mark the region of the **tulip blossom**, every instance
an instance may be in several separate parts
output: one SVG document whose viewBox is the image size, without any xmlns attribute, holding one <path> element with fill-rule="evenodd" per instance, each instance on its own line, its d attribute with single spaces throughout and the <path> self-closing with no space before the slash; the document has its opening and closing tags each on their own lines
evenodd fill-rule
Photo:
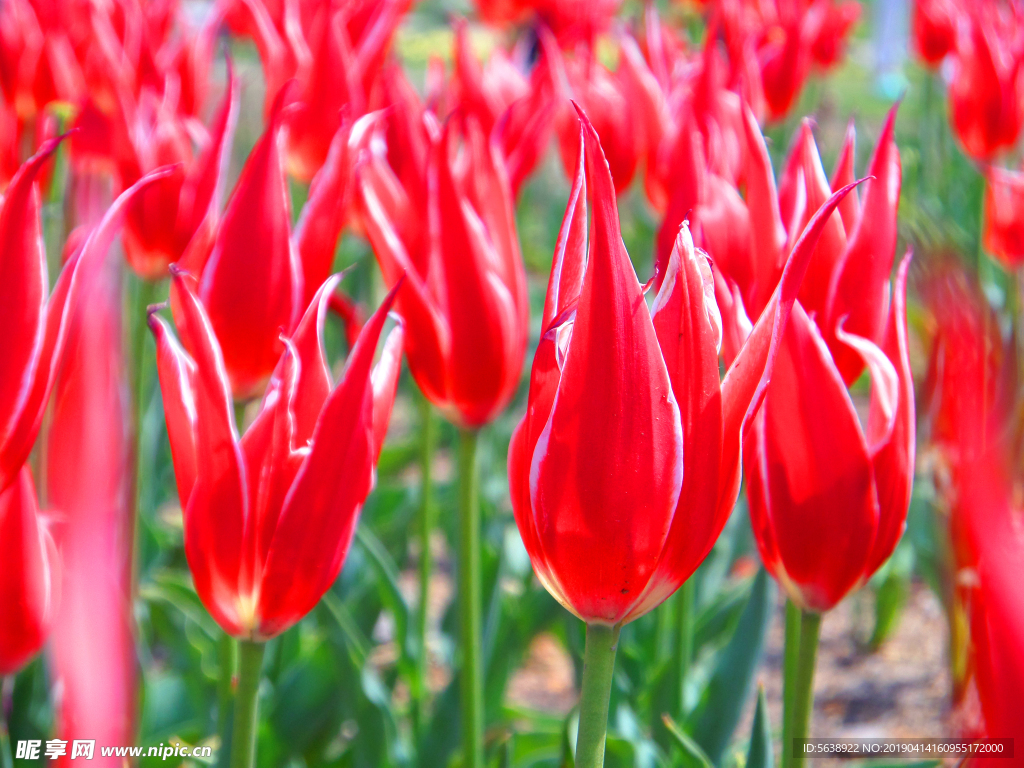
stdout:
<svg viewBox="0 0 1024 768">
<path fill-rule="evenodd" d="M 1021 75 L 1021 58 L 1018 40 L 1019 20 L 1015 9 L 1005 9 L 992 4 L 981 4 L 962 14 L 956 38 L 955 73 L 949 87 L 950 115 L 953 128 L 968 155 L 977 159 L 988 159 L 999 152 L 1015 145 L 1024 125 L 1024 79 Z"/>
<path fill-rule="evenodd" d="M 984 210 L 984 245 L 988 252 L 997 259 L 1008 269 L 1012 270 L 1024 262 L 1024 172 L 992 167 L 987 170 L 987 179 Z"/>
<path fill-rule="evenodd" d="M 460 21 L 456 25 L 454 100 L 478 120 L 485 135 L 497 131 L 514 197 L 542 157 L 549 141 L 556 104 L 551 59 L 559 55 L 545 29 L 540 34 L 541 53 L 527 76 L 523 61 L 530 53 L 520 46 L 510 55 L 498 47 L 492 51 L 485 66 L 481 67 L 470 49 L 466 24 Z"/>
<path fill-rule="evenodd" d="M 60 576 L 60 560 L 52 538 L 37 509 L 36 494 L 30 471 L 26 467 L 21 469 L 0 493 L 0 570 L 0 612 L 5 617 L 0 626 L 0 677 L 13 674 L 41 649 L 56 611 Z"/>
<path fill-rule="evenodd" d="M 458 113 L 432 135 L 419 135 L 420 145 L 426 144 L 424 167 L 418 165 L 418 155 L 401 151 L 415 145 L 410 139 L 394 146 L 400 167 L 393 169 L 379 144 L 358 162 L 356 186 L 362 224 L 388 285 L 395 285 L 404 273 L 408 282 L 396 305 L 407 323 L 406 353 L 411 373 L 425 396 L 459 426 L 476 428 L 491 421 L 507 404 L 517 388 L 528 335 L 528 301 L 525 276 L 513 214 L 511 190 L 500 148 L 493 134 L 487 137 L 474 117 Z M 396 118 L 421 131 L 423 123 L 400 115 Z M 462 156 L 454 155 L 460 138 Z"/>
<path fill-rule="evenodd" d="M 849 128 L 831 184 L 825 174 L 809 124 L 805 121 L 793 145 L 777 187 L 763 136 L 749 109 L 745 121 L 746 199 L 717 175 L 703 172 L 699 159 L 690 164 L 699 194 L 693 214 L 699 242 L 707 249 L 716 266 L 718 296 L 735 293 L 741 312 L 730 311 L 724 315 L 727 339 L 750 317 L 758 317 L 775 286 L 788 252 L 813 213 L 835 191 L 853 180 L 854 130 Z M 865 368 L 862 357 L 835 336 L 838 323 L 845 317 L 846 329 L 880 345 L 886 323 L 885 302 L 896 249 L 898 203 L 902 174 L 894 133 L 896 107 L 892 108 L 870 161 L 864 195 L 848 194 L 825 225 L 799 293 L 804 310 L 817 316 L 824 337 L 846 383 L 852 383 Z M 667 252 L 665 226 L 659 234 L 659 258 Z M 734 349 L 726 349 L 727 360 Z"/>
<path fill-rule="evenodd" d="M 87 103 L 76 120 L 77 131 L 71 142 L 74 164 L 78 167 L 108 166 L 122 187 L 130 186 L 144 174 L 160 166 L 176 166 L 173 174 L 145 190 L 133 203 L 128 213 L 124 234 L 125 256 L 130 266 L 144 279 L 155 280 L 166 276 L 169 265 L 180 260 L 190 247 L 204 253 L 217 230 L 223 186 L 237 117 L 239 92 L 236 78 L 230 72 L 227 92 L 209 130 L 178 114 L 175 108 L 146 88 L 137 101 L 125 93 L 111 115 L 104 114 L 94 103 Z M 193 135 L 201 138 L 198 152 L 193 149 Z"/>
<path fill-rule="evenodd" d="M 1000 459 L 987 456 L 985 462 L 971 466 L 959 490 L 958 516 L 963 518 L 970 555 L 961 572 L 968 594 L 965 601 L 969 611 L 971 654 L 974 684 L 980 706 L 980 717 L 971 736 L 1019 740 L 1024 738 L 1024 720 L 1019 701 L 1020 692 L 1024 686 L 1024 593 L 1020 588 L 1020 564 L 1024 559 L 1024 542 L 1019 525 L 1020 510 Z M 991 756 L 971 759 L 970 765 L 997 765 Z M 1001 759 L 998 764 L 1022 765 L 1024 759 L 1015 754 L 1012 760 Z"/>
<path fill-rule="evenodd" d="M 578 118 L 568 102 L 570 98 L 581 105 L 592 118 L 606 153 L 617 193 L 624 191 L 631 182 L 644 149 L 643 122 L 635 119 L 630 108 L 635 97 L 631 91 L 632 83 L 628 78 L 626 68 L 621 66 L 614 72 L 610 72 L 597 58 L 592 47 L 581 49 L 580 55 L 564 59 L 561 67 L 565 74 L 558 78 L 563 83 L 564 103 L 556 121 L 561 157 L 567 176 L 571 176 L 578 148 Z"/>
<path fill-rule="evenodd" d="M 860 14 L 860 4 L 851 0 L 837 3 L 829 0 L 786 2 L 755 2 L 751 0 L 722 0 L 716 5 L 720 12 L 727 44 L 736 66 L 748 77 L 755 74 L 744 63 L 756 62 L 755 68 L 761 81 L 760 87 L 772 119 L 781 119 L 791 110 L 814 66 L 827 70 L 841 60 L 845 42 Z"/>
<path fill-rule="evenodd" d="M 282 89 L 293 79 L 296 84 L 292 97 L 295 101 L 287 137 L 287 166 L 290 173 L 305 181 L 310 180 L 325 161 L 333 137 L 340 126 L 342 108 L 346 109 L 351 119 L 361 117 L 367 110 L 385 60 L 389 53 L 394 32 L 409 5 L 409 0 L 357 0 L 345 3 L 316 3 L 275 0 L 221 0 L 217 6 L 231 31 L 254 39 L 261 58 L 266 82 L 266 106 L 269 115 Z"/>
<path fill-rule="evenodd" d="M 184 514 L 185 550 L 199 597 L 222 629 L 234 636 L 262 642 L 286 630 L 312 609 L 340 572 L 364 501 L 374 482 L 374 468 L 387 428 L 399 375 L 403 332 L 400 326 L 391 331 L 376 368 L 372 359 L 397 287 L 365 326 L 351 352 L 340 383 L 333 389 L 321 335 L 330 296 L 340 278 L 332 278 L 320 288 L 285 346 L 263 398 L 258 415 L 240 439 L 237 432 L 226 367 L 211 319 L 182 272 L 172 273 L 192 339 L 192 355 L 186 354 L 158 314 L 150 314 L 150 325 L 157 340 L 157 361 L 178 491 Z"/>
<path fill-rule="evenodd" d="M 583 116 L 582 147 L 570 200 L 559 236 L 543 316 L 541 341 L 534 359 L 527 413 L 513 435 L 508 458 L 511 496 L 517 523 L 538 578 L 563 606 L 590 624 L 618 625 L 644 615 L 672 594 L 699 565 L 717 538 L 734 505 L 739 490 L 739 446 L 741 427 L 755 413 L 771 372 L 772 358 L 808 261 L 825 222 L 849 187 L 832 196 L 808 225 L 792 253 L 778 288 L 722 382 L 718 374 L 722 327 L 708 258 L 694 247 L 685 225 L 660 276 L 660 286 L 650 311 L 622 243 L 612 178 L 593 125 Z M 592 241 L 587 245 L 587 186 L 593 205 Z"/>
<path fill-rule="evenodd" d="M 863 584 L 890 556 L 904 531 L 913 477 L 915 444 L 914 395 L 907 349 L 905 288 L 908 260 L 904 260 L 892 291 L 884 337 L 881 345 L 847 330 L 845 318 L 836 326 L 836 338 L 862 356 L 872 376 L 872 392 L 866 429 L 861 425 L 855 406 L 821 331 L 799 303 L 794 307 L 764 404 L 743 449 L 752 527 L 763 562 L 799 608 L 817 612 L 829 610 L 849 592 Z"/>
<path fill-rule="evenodd" d="M 301 80 L 295 108 L 288 121 L 287 154 L 289 171 L 298 178 L 309 181 L 325 161 L 333 138 L 341 125 L 341 110 L 345 107 L 354 118 L 366 113 L 371 91 L 389 51 L 393 34 L 407 3 L 400 0 L 388 0 L 388 2 L 340 4 L 337 11 L 328 3 L 310 26 L 307 41 L 312 62 L 308 76 Z M 352 30 L 359 26 L 359 38 L 352 39 Z"/>
<path fill-rule="evenodd" d="M 933 67 L 938 66 L 955 47 L 957 30 L 958 14 L 957 0 L 915 0 L 913 7 L 913 37 L 917 53 L 926 64 Z"/>
<path fill-rule="evenodd" d="M 136 735 L 137 682 L 132 592 L 133 495 L 134 487 L 128 392 L 122 349 L 122 263 L 114 251 L 78 275 L 78 298 L 69 318 L 67 350 L 54 393 L 54 404 L 46 438 L 47 503 L 60 514 L 61 524 L 54 530 L 62 561 L 61 604 L 52 629 L 50 670 L 55 685 L 61 692 L 56 709 L 57 737 L 69 741 L 94 738 L 103 743 L 130 744 Z M 84 241 L 80 234 L 68 242 Z"/>
</svg>

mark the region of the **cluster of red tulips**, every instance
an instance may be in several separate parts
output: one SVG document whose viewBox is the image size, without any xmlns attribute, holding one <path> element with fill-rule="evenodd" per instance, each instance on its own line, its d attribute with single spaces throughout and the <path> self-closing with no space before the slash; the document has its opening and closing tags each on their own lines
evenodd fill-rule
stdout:
<svg viewBox="0 0 1024 768">
<path fill-rule="evenodd" d="M 458 429 L 457 582 L 461 765 L 481 768 L 486 762 L 478 435 L 517 398 L 528 348 L 533 350 L 525 409 L 508 445 L 508 498 L 536 579 L 587 628 L 573 759 L 580 768 L 603 766 L 619 631 L 681 591 L 680 616 L 693 609 L 689 580 L 718 541 L 743 489 L 757 555 L 787 596 L 782 756 L 788 766 L 803 762 L 791 745 L 809 734 L 821 617 L 885 566 L 908 524 L 918 431 L 907 306 L 910 253 L 897 261 L 902 166 L 893 105 L 859 178 L 852 120 L 831 176 L 825 172 L 810 119 L 793 120 L 805 83 L 838 66 L 862 7 L 852 0 L 710 0 L 685 9 L 704 36 L 696 47 L 651 4 L 628 20 L 615 0 L 478 0 L 476 11 L 494 43 L 481 59 L 470 21 L 452 19 L 450 58 L 428 62 L 425 89 L 414 88 L 395 43 L 410 0 L 216 0 L 197 9 L 175 0 L 5 0 L 0 9 L 0 675 L 15 675 L 48 641 L 59 739 L 136 740 L 139 499 L 151 482 L 140 460 L 146 385 L 157 378 L 193 588 L 204 608 L 237 647 L 224 691 L 231 715 L 222 765 L 255 766 L 264 648 L 307 616 L 338 580 L 376 478 L 404 361 L 423 398 L 426 457 L 421 470 L 419 643 L 425 642 L 433 528 L 431 410 Z M 925 424 L 953 549 L 948 582 L 957 695 L 978 702 L 969 734 L 1024 737 L 1024 603 L 1014 577 L 1024 559 L 1018 507 L 1022 445 L 1018 270 L 1024 259 L 1024 172 L 1004 169 L 1024 125 L 1024 28 L 1017 3 L 920 0 L 913 11 L 916 46 L 925 62 L 948 69 L 951 128 L 985 177 L 984 247 L 1007 272 L 1005 304 L 992 308 L 975 275 L 928 259 L 920 280 L 930 348 Z M 569 189 L 540 317 L 533 320 L 515 205 L 555 139 Z M 244 84 L 222 41 L 256 47 L 262 72 L 263 128 L 229 190 Z M 345 230 L 371 246 L 386 293 L 371 314 L 340 292 L 335 258 Z M 639 278 L 623 238 L 618 199 L 641 185 L 655 225 L 651 275 Z M 415 729 L 426 729 L 426 667 L 408 670 Z M 324 338 L 331 314 L 343 321 L 349 354 L 340 368 Z M 796 128 L 778 174 L 764 131 Z M 63 209 L 58 237 L 44 233 L 44 210 Z M 298 218 L 291 212 L 296 188 L 306 192 Z"/>
</svg>

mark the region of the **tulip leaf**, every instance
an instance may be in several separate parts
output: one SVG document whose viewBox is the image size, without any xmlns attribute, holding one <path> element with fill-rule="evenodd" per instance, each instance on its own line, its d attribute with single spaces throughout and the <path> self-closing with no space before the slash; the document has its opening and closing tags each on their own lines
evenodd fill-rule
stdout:
<svg viewBox="0 0 1024 768">
<path fill-rule="evenodd" d="M 746 762 L 746 768 L 774 768 L 774 755 L 772 745 L 772 736 L 765 692 L 763 685 L 759 685 L 757 702 Z"/>
<path fill-rule="evenodd" d="M 674 744 L 682 751 L 684 768 L 712 768 L 714 764 L 698 743 L 690 736 L 667 714 L 663 714 L 662 719 L 665 726 L 672 737 Z"/>
<path fill-rule="evenodd" d="M 395 636 L 403 660 L 408 661 L 410 648 L 409 638 L 410 632 L 410 611 L 398 584 L 399 571 L 396 564 L 380 540 L 364 525 L 359 525 L 356 532 L 356 540 L 366 553 L 378 576 L 381 589 L 381 598 L 384 604 L 392 613 L 395 623 Z"/>
<path fill-rule="evenodd" d="M 730 641 L 717 657 L 714 670 L 700 702 L 688 719 L 697 740 L 716 766 L 720 763 L 739 722 L 759 664 L 776 597 L 775 584 L 762 567 L 754 581 L 749 597 Z"/>
<path fill-rule="evenodd" d="M 914 561 L 913 550 L 909 543 L 900 545 L 887 564 L 884 576 L 874 588 L 875 600 L 875 618 L 874 629 L 867 645 L 873 650 L 877 650 L 895 630 L 909 593 L 910 580 Z"/>
</svg>

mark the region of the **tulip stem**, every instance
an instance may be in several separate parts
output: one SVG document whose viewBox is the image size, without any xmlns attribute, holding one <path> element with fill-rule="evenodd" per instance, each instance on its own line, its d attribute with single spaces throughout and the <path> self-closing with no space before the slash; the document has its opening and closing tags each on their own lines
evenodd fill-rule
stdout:
<svg viewBox="0 0 1024 768">
<path fill-rule="evenodd" d="M 685 691 L 692 661 L 694 637 L 694 582 L 689 578 L 679 589 L 676 602 L 677 614 L 677 635 L 673 660 L 673 693 L 675 697 L 673 709 L 677 722 L 683 722 L 686 715 L 686 696 Z"/>
<path fill-rule="evenodd" d="M 230 768 L 252 768 L 255 764 L 256 743 L 258 719 L 258 698 L 265 644 L 261 642 L 240 640 L 238 644 L 239 665 L 238 670 L 238 681 L 234 709 L 234 720 L 232 736 Z"/>
<path fill-rule="evenodd" d="M 805 610 L 800 613 L 800 635 L 796 682 L 791 702 L 793 708 L 791 746 L 792 757 L 791 768 L 802 768 L 805 760 L 802 751 L 798 752 L 792 743 L 797 739 L 804 739 L 808 737 L 813 709 L 813 684 L 822 615 L 818 613 Z"/>
<path fill-rule="evenodd" d="M 140 550 L 140 520 L 142 501 L 142 479 L 144 474 L 142 463 L 142 433 L 146 410 L 146 367 L 145 363 L 146 341 L 148 335 L 147 308 L 154 302 L 158 292 L 158 283 L 140 278 L 129 272 L 135 283 L 135 304 L 129 327 L 131 335 L 129 352 L 131 356 L 129 363 L 133 427 L 132 440 L 134 475 L 131 479 L 132 487 L 132 508 L 129 522 L 131 535 L 127 538 L 131 545 L 131 594 L 133 598 L 137 593 Z"/>
<path fill-rule="evenodd" d="M 429 590 L 433 567 L 430 539 L 433 526 L 432 493 L 432 469 L 435 440 L 435 422 L 432 405 L 425 397 L 421 397 L 421 491 L 419 515 L 419 598 L 416 629 L 417 633 L 418 656 L 412 690 L 412 711 L 414 732 L 419 739 L 423 736 L 426 723 L 425 708 L 429 659 L 427 642 L 428 624 Z"/>
<path fill-rule="evenodd" d="M 603 768 L 610 698 L 616 651 L 621 625 L 610 626 L 595 623 L 587 624 L 579 712 L 579 722 L 575 760 L 576 768 Z"/>
<path fill-rule="evenodd" d="M 230 731 L 233 694 L 233 686 L 237 660 L 237 644 L 235 639 L 224 632 L 219 641 L 218 657 L 220 668 L 217 688 L 218 702 L 218 733 L 221 737 L 222 746 L 230 744 L 231 735 Z"/>
<path fill-rule="evenodd" d="M 460 428 L 459 455 L 459 502 L 460 524 L 458 589 L 461 638 L 461 691 L 463 762 L 464 768 L 483 768 L 483 699 L 481 641 L 481 605 L 480 514 L 478 499 L 478 478 L 477 459 L 478 431 Z"/>
<path fill-rule="evenodd" d="M 793 757 L 792 750 L 793 720 L 793 699 L 797 681 L 800 640 L 800 609 L 791 600 L 787 600 L 785 615 L 785 629 L 783 691 L 783 747 L 782 754 L 783 766 L 788 768 Z"/>
</svg>

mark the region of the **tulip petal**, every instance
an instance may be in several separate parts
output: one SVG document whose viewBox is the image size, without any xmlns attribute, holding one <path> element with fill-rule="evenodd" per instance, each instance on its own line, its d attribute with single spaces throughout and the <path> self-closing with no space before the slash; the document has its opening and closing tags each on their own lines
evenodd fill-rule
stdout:
<svg viewBox="0 0 1024 768">
<path fill-rule="evenodd" d="M 438 198 L 440 225 L 439 246 L 443 255 L 445 288 L 452 343 L 449 374 L 450 416 L 463 425 L 476 427 L 488 422 L 507 404 L 517 387 L 526 341 L 523 295 L 525 276 L 521 275 L 512 284 L 505 281 L 518 256 L 518 245 L 513 256 L 498 244 L 511 233 L 489 230 L 480 216 L 486 212 L 474 209 L 469 198 L 456 182 L 449 154 L 454 137 L 452 121 L 448 121 L 438 152 Z M 508 196 L 507 182 L 490 193 L 496 196 Z"/>
<path fill-rule="evenodd" d="M 186 507 L 197 477 L 197 464 L 195 440 L 196 410 L 193 382 L 195 374 L 195 365 L 162 319 L 152 308 L 147 321 L 156 341 L 156 361 L 171 452 L 179 498 L 182 508 Z"/>
<path fill-rule="evenodd" d="M 752 247 L 752 224 L 748 207 L 735 188 L 728 181 L 714 173 L 708 173 L 705 198 L 696 210 L 694 216 L 699 228 L 703 245 L 716 266 L 739 286 L 745 297 L 754 295 L 758 265 L 753 261 L 754 255 Z"/>
<path fill-rule="evenodd" d="M 722 336 L 722 322 L 714 295 L 714 280 L 706 255 L 696 250 L 685 225 L 681 230 L 669 261 L 668 270 L 652 309 L 652 320 L 671 379 L 682 422 L 685 450 L 683 458 L 683 481 L 677 509 L 656 571 L 642 597 L 631 610 L 628 618 L 635 618 L 661 603 L 688 578 L 711 549 L 728 517 L 718 509 L 718 488 L 710 479 L 718 477 L 722 455 L 722 406 L 718 359 Z"/>
<path fill-rule="evenodd" d="M 199 280 L 198 292 L 220 345 L 234 394 L 241 399 L 251 397 L 263 386 L 275 367 L 282 351 L 280 334 L 290 332 L 299 318 L 302 289 L 301 265 L 290 241 L 290 204 L 278 140 L 282 121 L 283 92 L 278 99 L 266 131 L 250 154 L 222 218 L 213 250 Z M 192 330 L 188 328 L 185 340 L 191 349 Z"/>
<path fill-rule="evenodd" d="M 835 192 L 810 220 L 792 250 L 775 291 L 722 382 L 723 410 L 723 457 L 719 479 L 719 508 L 731 510 L 738 496 L 740 480 L 740 440 L 764 398 L 779 344 L 803 278 L 825 225 L 841 200 L 861 181 Z"/>
<path fill-rule="evenodd" d="M 12 674 L 41 649 L 55 611 L 54 596 L 58 580 L 56 551 L 48 533 L 39 521 L 35 490 L 29 470 L 25 466 L 5 490 L 0 491 L 0 560 L 4 565 L 0 572 L 0 605 L 4 606 L 4 620 L 0 626 L 0 676 Z"/>
<path fill-rule="evenodd" d="M 873 177 L 866 186 L 860 223 L 856 227 L 832 277 L 826 313 L 828 331 L 834 328 L 839 318 L 846 316 L 845 330 L 878 343 L 883 335 L 886 319 L 886 293 L 895 255 L 897 235 L 897 213 L 901 183 L 901 160 L 893 134 L 898 104 L 891 109 L 869 167 L 869 174 Z M 827 334 L 833 354 L 846 383 L 852 383 L 863 371 L 863 363 L 857 354 L 833 343 Z"/>
<path fill-rule="evenodd" d="M 371 367 L 379 338 L 396 293 L 402 284 L 398 283 L 365 326 L 347 362 L 341 381 L 325 402 L 309 450 L 287 495 L 265 560 L 259 594 L 260 635 L 265 638 L 274 636 L 296 622 L 312 608 L 337 577 L 351 543 L 361 506 L 372 486 L 373 452 L 373 390 L 371 380 Z"/>
<path fill-rule="evenodd" d="M 202 305 L 180 271 L 172 267 L 172 279 L 180 300 L 180 311 L 189 329 L 195 368 L 193 379 L 196 413 L 196 444 L 197 478 L 184 510 L 185 550 L 198 594 L 217 622 L 230 634 L 239 635 L 250 629 L 251 620 L 238 607 L 239 578 L 249 510 L 245 463 L 237 440 L 233 404 L 223 357 L 211 323 Z"/>
<path fill-rule="evenodd" d="M 308 306 L 317 290 L 330 275 L 339 238 L 347 216 L 352 175 L 352 157 L 359 147 L 351 147 L 350 138 L 358 134 L 346 116 L 332 139 L 324 164 L 313 178 L 309 190 L 309 195 L 296 226 L 293 239 L 302 264 L 304 289 L 301 306 Z M 360 122 L 373 123 L 374 115 L 363 116 Z"/>
<path fill-rule="evenodd" d="M 587 242 L 587 215 L 584 144 L 581 128 L 580 150 L 574 179 L 567 206 L 556 242 L 552 267 L 547 290 L 541 325 L 542 335 L 548 331 L 553 322 L 578 302 L 585 269 Z"/>
<path fill-rule="evenodd" d="M 895 423 L 900 396 L 900 383 L 896 369 L 883 350 L 868 339 L 847 332 L 841 320 L 836 330 L 837 339 L 848 346 L 861 356 L 870 374 L 872 383 L 871 398 L 873 417 L 870 422 L 868 430 L 868 442 L 869 450 L 872 455 L 883 445 L 889 443 Z"/>
<path fill-rule="evenodd" d="M 66 264 L 59 277 L 46 309 L 46 323 L 37 357 L 37 370 L 18 416 L 0 445 L 0 488 L 4 487 L 27 459 L 37 436 L 44 410 L 54 383 L 61 360 L 69 313 L 79 300 L 77 287 L 79 270 L 89 271 L 99 268 L 124 220 L 128 208 L 139 192 L 170 174 L 173 169 L 163 168 L 148 174 L 122 193 L 109 208 L 77 254 Z"/>
<path fill-rule="evenodd" d="M 793 308 L 777 358 L 758 426 L 762 431 L 763 464 L 748 474 L 748 482 L 762 486 L 752 500 L 765 502 L 762 509 L 751 508 L 752 521 L 761 517 L 772 531 L 779 562 L 767 564 L 800 607 L 817 611 L 827 611 L 860 582 L 875 538 L 879 515 L 871 461 L 855 408 L 816 326 L 798 302 Z M 755 523 L 755 532 L 763 527 Z"/>
<path fill-rule="evenodd" d="M 373 400 L 372 432 L 374 453 L 373 460 L 375 465 L 383 447 L 397 391 L 401 367 L 404 337 L 404 327 L 400 324 L 389 333 L 379 360 L 374 367 L 371 377 Z"/>
<path fill-rule="evenodd" d="M 746 188 L 746 202 L 749 210 L 752 233 L 752 257 L 754 268 L 754 286 L 748 297 L 749 304 L 748 311 L 757 317 L 767 302 L 784 266 L 785 257 L 786 231 L 780 211 L 779 202 L 771 161 L 763 135 L 753 113 L 749 107 L 744 106 L 743 118 L 747 147 Z"/>
<path fill-rule="evenodd" d="M 614 184 L 596 132 L 581 110 L 594 206 L 591 252 L 557 395 L 532 459 L 530 471 L 530 494 L 540 542 L 574 612 L 588 620 L 615 624 L 623 619 L 654 573 L 678 501 L 682 479 L 683 441 L 679 410 L 651 318 L 620 234 Z M 602 553 L 599 563 L 593 560 L 595 550 Z"/>
<path fill-rule="evenodd" d="M 387 178 L 397 185 L 397 180 L 383 161 L 376 159 L 361 166 L 357 172 L 357 188 L 360 200 L 363 225 L 387 284 L 393 286 L 404 273 L 406 277 L 406 286 L 398 300 L 398 309 L 406 321 L 407 333 L 405 348 L 410 370 L 424 394 L 432 402 L 446 402 L 449 398 L 446 370 L 451 352 L 451 336 L 448 324 L 439 309 L 426 282 L 427 275 L 420 272 L 414 264 L 409 248 L 400 235 L 398 228 L 415 215 L 406 197 L 404 206 L 392 208 L 387 205 Z"/>
<path fill-rule="evenodd" d="M 831 187 L 833 191 L 855 181 L 855 139 L 856 135 L 854 123 L 852 118 L 848 125 L 843 145 L 841 149 L 831 181 Z M 860 203 L 857 194 L 852 194 L 845 197 L 839 207 L 844 228 L 848 237 L 852 234 L 860 216 Z"/>
<path fill-rule="evenodd" d="M 323 341 L 323 330 L 331 299 L 342 277 L 339 273 L 330 277 L 318 288 L 290 340 L 293 360 L 286 355 L 282 357 L 268 386 L 267 397 L 276 392 L 286 398 L 294 423 L 291 442 L 292 451 L 307 445 L 313 434 L 318 417 L 332 387 L 332 381 Z M 297 377 L 293 384 L 288 376 Z"/>
<path fill-rule="evenodd" d="M 895 282 L 883 349 L 897 371 L 899 382 L 899 394 L 893 429 L 889 433 L 889 440 L 874 451 L 872 456 L 880 515 L 878 529 L 872 554 L 865 572 L 866 579 L 892 554 L 906 526 L 906 517 L 910 502 L 914 472 L 916 443 L 914 387 L 910 368 L 906 319 L 906 282 L 911 258 L 909 252 L 900 264 Z M 876 425 L 883 419 L 883 412 L 873 395 L 869 413 L 868 436 L 879 431 Z"/>
<path fill-rule="evenodd" d="M 831 281 L 847 245 L 847 240 L 841 216 L 837 214 L 829 218 L 823 229 L 800 290 L 799 299 L 809 313 L 824 313 Z M 824 171 L 809 122 L 805 119 L 794 151 L 803 172 L 804 188 L 806 195 L 806 217 L 810 218 L 810 212 L 818 210 L 832 193 Z"/>
<path fill-rule="evenodd" d="M 210 143 L 202 152 L 183 183 L 178 210 L 178 235 L 184 239 L 181 263 L 185 269 L 200 273 L 209 254 L 216 236 L 224 184 L 227 173 L 238 114 L 240 97 L 240 86 L 233 67 L 229 66 L 227 92 L 211 127 Z"/>
<path fill-rule="evenodd" d="M 512 434 L 508 457 L 508 470 L 511 501 L 518 528 L 538 578 L 555 599 L 569 611 L 576 613 L 548 560 L 539 536 L 530 494 L 530 474 L 535 448 L 547 422 L 558 390 L 565 350 L 558 348 L 571 334 L 586 262 L 587 210 L 584 141 L 581 125 L 580 149 L 574 181 L 557 242 L 546 296 L 542 333 L 531 367 L 530 386 L 526 413 Z"/>
<path fill-rule="evenodd" d="M 33 380 L 41 363 L 39 356 L 45 329 L 45 314 L 49 286 L 45 250 L 42 236 L 39 195 L 35 182 L 44 164 L 58 148 L 60 140 L 56 139 L 48 142 L 28 161 L 15 174 L 0 204 L 0 360 L 4 361 L 0 369 L 0 445 L 6 442 L 17 418 L 31 392 Z M 1 490 L 7 483 L 0 483 Z"/>
</svg>

